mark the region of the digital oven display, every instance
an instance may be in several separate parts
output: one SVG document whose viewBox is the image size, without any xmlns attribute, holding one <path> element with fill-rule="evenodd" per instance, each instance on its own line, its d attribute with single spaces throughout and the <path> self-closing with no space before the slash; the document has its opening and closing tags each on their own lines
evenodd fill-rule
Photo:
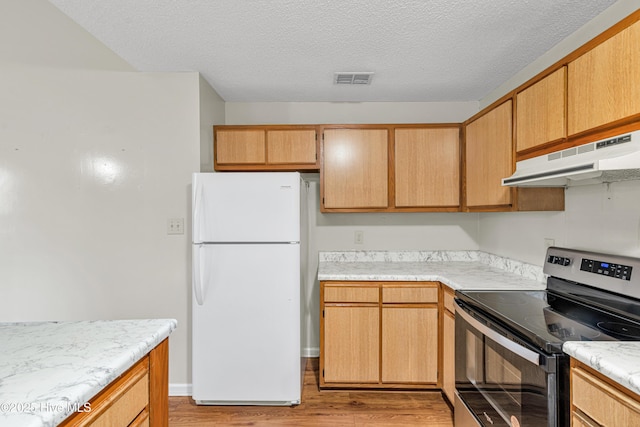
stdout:
<svg viewBox="0 0 640 427">
<path fill-rule="evenodd" d="M 580 270 L 592 273 L 606 276 L 627 281 L 631 280 L 632 267 L 630 266 L 619 264 L 605 262 L 583 258 L 581 264 Z"/>
</svg>

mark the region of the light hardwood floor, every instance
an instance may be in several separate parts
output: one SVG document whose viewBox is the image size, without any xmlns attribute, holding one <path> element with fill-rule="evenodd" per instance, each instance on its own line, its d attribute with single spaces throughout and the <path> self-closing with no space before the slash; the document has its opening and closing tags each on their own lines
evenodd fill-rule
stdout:
<svg viewBox="0 0 640 427">
<path fill-rule="evenodd" d="M 355 391 L 318 391 L 318 358 L 308 360 L 304 381 L 302 404 L 293 407 L 225 406 L 196 406 L 190 397 L 169 397 L 169 425 L 173 427 L 218 426 L 361 426 L 412 426 L 453 427 L 452 412 L 439 392 L 401 392 Z"/>
</svg>

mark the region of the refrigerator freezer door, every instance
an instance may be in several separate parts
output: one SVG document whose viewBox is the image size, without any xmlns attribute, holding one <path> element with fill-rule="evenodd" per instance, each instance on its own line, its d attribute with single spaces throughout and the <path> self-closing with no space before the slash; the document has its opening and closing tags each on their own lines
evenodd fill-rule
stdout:
<svg viewBox="0 0 640 427">
<path fill-rule="evenodd" d="M 193 242 L 300 242 L 300 174 L 294 172 L 276 173 L 197 173 L 193 175 Z"/>
<path fill-rule="evenodd" d="M 193 398 L 199 404 L 246 404 L 289 405 L 299 403 L 301 390 L 300 331 L 300 248 L 298 244 L 214 244 L 210 245 L 193 245 L 194 257 L 200 260 L 200 272 L 202 279 L 201 306 L 195 299 L 197 294 L 193 290 Z"/>
</svg>

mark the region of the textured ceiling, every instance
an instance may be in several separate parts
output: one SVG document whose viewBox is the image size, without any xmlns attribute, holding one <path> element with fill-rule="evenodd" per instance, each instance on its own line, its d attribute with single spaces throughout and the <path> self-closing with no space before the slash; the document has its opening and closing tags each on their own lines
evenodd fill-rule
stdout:
<svg viewBox="0 0 640 427">
<path fill-rule="evenodd" d="M 226 101 L 353 101 L 477 101 L 612 4 L 614 0 L 309 0 L 48 0 L 140 71 L 199 71 Z M 333 73 L 339 71 L 371 71 L 375 73 L 370 86 L 333 85 Z"/>
</svg>

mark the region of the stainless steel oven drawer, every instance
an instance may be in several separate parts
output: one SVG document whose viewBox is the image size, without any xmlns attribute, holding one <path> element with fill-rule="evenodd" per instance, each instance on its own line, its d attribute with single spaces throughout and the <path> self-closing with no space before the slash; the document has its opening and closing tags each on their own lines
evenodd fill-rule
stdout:
<svg viewBox="0 0 640 427">
<path fill-rule="evenodd" d="M 480 423 L 476 419 L 469 408 L 466 405 L 460 398 L 456 392 L 455 396 L 454 411 L 454 427 L 482 427 Z"/>
</svg>

